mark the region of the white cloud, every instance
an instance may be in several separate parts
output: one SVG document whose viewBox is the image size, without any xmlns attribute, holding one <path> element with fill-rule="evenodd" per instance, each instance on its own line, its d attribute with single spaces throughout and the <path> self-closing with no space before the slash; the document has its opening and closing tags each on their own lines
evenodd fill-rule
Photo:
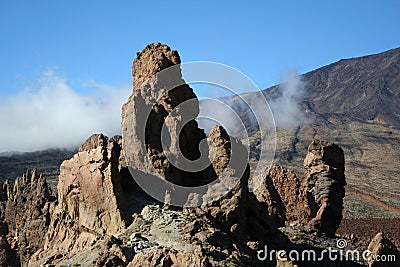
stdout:
<svg viewBox="0 0 400 267">
<path fill-rule="evenodd" d="M 92 133 L 103 133 L 109 136 L 121 133 L 121 105 L 126 102 L 131 92 L 130 86 L 115 88 L 100 84 L 93 81 L 87 83 L 83 86 L 92 88 L 89 93 L 78 93 L 68 84 L 67 79 L 49 70 L 44 73 L 35 86 L 22 90 L 15 94 L 0 98 L 0 123 L 2 127 L 0 134 L 0 152 L 7 151 L 34 151 L 49 148 L 76 148 L 86 140 Z M 269 101 L 277 127 L 288 128 L 294 127 L 307 121 L 306 115 L 299 105 L 304 95 L 304 83 L 296 72 L 287 72 L 283 78 L 279 89 L 281 96 Z M 217 106 L 201 102 L 200 106 L 203 113 L 217 114 L 218 121 L 234 136 L 241 133 L 238 122 L 234 120 L 232 115 L 224 109 L 219 111 Z M 266 113 L 264 100 L 255 94 L 246 94 L 245 98 L 251 105 L 252 109 L 262 108 L 262 113 Z M 230 104 L 236 110 L 244 110 L 249 109 L 238 101 Z M 207 129 L 218 122 L 200 121 L 200 126 Z M 254 116 L 246 116 L 246 120 L 251 120 Z M 268 116 L 264 121 L 271 120 Z"/>
<path fill-rule="evenodd" d="M 305 92 L 305 85 L 301 78 L 296 71 L 289 71 L 282 77 L 278 92 L 273 98 L 268 98 L 268 103 L 271 110 L 276 127 L 290 129 L 288 128 L 296 127 L 304 123 L 308 123 L 312 118 L 307 117 L 300 104 L 303 99 Z M 232 107 L 241 118 L 240 118 L 247 127 L 272 127 L 272 117 L 266 104 L 266 100 L 261 92 L 253 92 L 251 93 L 245 93 L 241 95 L 242 99 L 236 98 L 236 100 L 227 100 L 228 105 Z M 199 126 L 208 132 L 212 125 L 218 124 L 223 126 L 227 130 L 230 135 L 240 138 L 244 134 L 243 129 L 240 128 L 240 124 L 232 114 L 228 113 L 224 104 L 213 103 L 212 101 L 200 101 L 200 114 L 210 114 L 210 117 L 214 118 L 219 122 L 208 120 L 198 120 Z M 257 113 L 258 119 L 255 116 Z"/>
<path fill-rule="evenodd" d="M 2 128 L 0 132 L 0 151 L 32 151 L 55 147 L 66 148 L 76 148 L 88 137 L 94 133 L 103 133 L 109 136 L 121 133 L 121 106 L 128 99 L 131 90 L 130 86 L 115 88 L 91 82 L 92 91 L 85 94 L 80 94 L 70 87 L 65 78 L 57 75 L 52 71 L 46 71 L 35 88 L 27 88 L 15 94 L 0 98 L 0 124 Z"/>
<path fill-rule="evenodd" d="M 296 71 L 288 71 L 282 78 L 281 83 L 279 86 L 279 90 L 282 95 L 277 98 L 268 101 L 274 116 L 276 126 L 280 128 L 290 128 L 298 126 L 303 123 L 306 123 L 308 120 L 304 111 L 300 105 L 305 93 L 305 84 L 297 73 Z"/>
</svg>

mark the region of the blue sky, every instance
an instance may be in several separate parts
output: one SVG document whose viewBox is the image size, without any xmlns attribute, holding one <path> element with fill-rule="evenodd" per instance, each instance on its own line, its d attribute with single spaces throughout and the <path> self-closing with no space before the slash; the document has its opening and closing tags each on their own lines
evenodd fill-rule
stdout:
<svg viewBox="0 0 400 267">
<path fill-rule="evenodd" d="M 56 103 L 53 108 L 61 106 L 72 109 L 67 99 L 77 99 L 83 94 L 86 98 L 80 100 L 86 108 L 94 98 L 103 104 L 114 92 L 126 101 L 131 85 L 131 65 L 135 55 L 149 43 L 158 41 L 169 45 L 179 51 L 183 62 L 196 61 L 212 61 L 227 64 L 245 73 L 261 88 L 266 88 L 279 82 L 281 75 L 294 68 L 301 74 L 341 59 L 376 53 L 400 46 L 400 1 L 218 1 L 41 1 L 0 0 L 0 106 L 0 123 L 10 124 L 9 136 L 14 134 L 14 129 L 33 128 L 32 132 L 39 133 L 37 124 L 52 114 L 60 114 L 59 110 L 45 112 L 40 108 L 47 103 L 40 100 Z M 30 92 L 29 98 L 37 100 L 35 105 L 36 111 L 28 109 L 24 112 L 33 114 L 28 126 L 20 114 L 12 114 L 10 110 L 24 104 L 29 106 L 29 101 L 16 101 L 25 96 Z M 30 150 L 43 146 L 13 148 L 0 143 L 0 151 L 9 149 Z M 93 131 L 115 132 L 94 126 L 80 135 L 84 136 Z M 119 101 L 112 99 L 117 105 L 114 112 L 118 124 L 120 115 Z M 51 101 L 51 97 L 59 97 L 64 96 L 65 102 Z M 71 117 L 66 119 L 72 126 L 78 127 L 72 122 L 78 118 Z M 87 113 L 95 114 L 103 108 L 96 108 Z M 115 123 L 106 129 L 115 129 Z M 51 121 L 43 127 L 55 124 Z M 30 143 L 40 143 L 34 140 Z"/>
<path fill-rule="evenodd" d="M 206 60 L 228 64 L 247 74 L 259 86 L 264 88 L 277 83 L 282 72 L 294 68 L 303 73 L 343 58 L 354 57 L 379 52 L 400 46 L 400 1 L 177 1 L 120 1 L 116 2 L 104 1 L 0 1 L 0 31 L 1 35 L 0 50 L 0 91 L 10 93 L 34 81 L 48 68 L 56 68 L 78 91 L 83 90 L 87 81 L 93 80 L 99 83 L 111 85 L 131 84 L 131 63 L 135 56 L 147 43 L 159 41 L 179 50 L 183 61 Z"/>
</svg>

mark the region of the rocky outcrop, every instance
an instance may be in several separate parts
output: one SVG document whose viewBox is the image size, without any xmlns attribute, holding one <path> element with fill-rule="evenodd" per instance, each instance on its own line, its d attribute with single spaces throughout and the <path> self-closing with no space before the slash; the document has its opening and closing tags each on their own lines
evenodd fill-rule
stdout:
<svg viewBox="0 0 400 267">
<path fill-rule="evenodd" d="M 199 108 L 197 99 L 193 91 L 183 80 L 179 66 L 180 58 L 176 50 L 172 50 L 166 45 L 157 43 L 147 45 L 143 51 L 138 53 L 132 67 L 132 74 L 134 78 L 134 84 L 133 92 L 128 101 L 122 108 L 122 126 L 123 146 L 127 162 L 132 169 L 142 173 L 156 175 L 155 171 L 164 178 L 178 185 L 193 186 L 204 184 L 215 177 L 206 176 L 201 172 L 184 171 L 175 164 L 181 161 L 181 155 L 189 160 L 198 160 L 201 155 L 199 148 L 200 142 L 207 137 L 203 130 L 199 129 L 197 123 L 194 119 L 198 114 Z M 162 147 L 162 129 L 164 124 L 169 133 L 163 136 L 166 147 Z M 189 101 L 187 106 L 174 109 L 186 101 Z M 166 73 L 159 72 L 173 66 Z M 203 154 L 209 153 L 203 150 Z"/>
<path fill-rule="evenodd" d="M 142 89 L 144 84 L 148 83 L 149 78 L 163 70 L 175 65 L 181 63 L 180 56 L 176 50 L 171 50 L 167 45 L 159 43 L 151 43 L 146 46 L 141 52 L 138 52 L 136 57 L 132 65 L 133 87 L 134 91 Z M 158 93 L 156 92 L 147 92 L 150 93 Z"/>
<path fill-rule="evenodd" d="M 251 207 L 252 211 L 260 221 L 274 229 L 278 227 L 287 226 L 293 223 L 305 223 L 309 222 L 311 210 L 307 196 L 307 180 L 293 171 L 281 166 L 273 165 L 270 169 L 260 185 L 252 194 L 250 200 L 252 203 Z"/>
<path fill-rule="evenodd" d="M 244 234 L 246 231 L 247 196 L 247 185 L 250 173 L 250 169 L 247 163 L 247 157 L 248 155 L 246 150 L 239 140 L 229 136 L 226 131 L 222 126 L 215 126 L 211 128 L 208 140 L 210 147 L 210 153 L 212 166 L 218 176 L 219 183 L 209 187 L 208 191 L 203 197 L 203 203 L 207 203 L 201 206 L 201 210 L 213 218 L 220 223 L 222 227 L 231 232 Z M 208 201 L 209 193 L 213 193 L 221 191 L 221 198 L 215 201 Z M 236 153 L 236 158 L 232 157 L 232 152 Z M 228 188 L 232 188 L 230 191 Z"/>
<path fill-rule="evenodd" d="M 314 140 L 308 148 L 308 152 L 304 162 L 309 190 L 312 195 L 311 202 L 314 201 L 318 206 L 318 211 L 312 210 L 312 215 L 315 216 L 308 224 L 313 226 L 330 235 L 334 235 L 342 219 L 343 203 L 343 199 L 345 195 L 345 191 L 344 187 L 346 184 L 344 172 L 344 154 L 342 149 L 334 143 L 318 140 Z"/>
<path fill-rule="evenodd" d="M 215 172 L 218 176 L 222 175 L 225 170 L 228 166 L 231 157 L 231 141 L 229 136 L 225 129 L 221 126 L 215 126 L 210 129 L 210 132 L 207 139 L 210 147 L 209 154 L 210 160 L 212 165 Z"/>
<path fill-rule="evenodd" d="M 117 233 L 126 227 L 126 224 L 130 221 L 126 198 L 123 192 L 121 184 L 121 156 L 120 137 L 109 138 L 101 134 L 94 134 L 79 148 L 79 152 L 69 160 L 64 161 L 61 167 L 58 188 L 58 205 L 52 217 L 45 244 L 44 251 L 55 250 L 67 251 L 71 253 L 96 242 L 99 238 Z"/>
<path fill-rule="evenodd" d="M 11 248 L 10 244 L 7 239 L 7 234 L 9 233 L 8 229 L 8 225 L 6 223 L 2 222 L 1 224 L 0 222 L 0 266 L 19 266 L 20 264 L 20 259 L 16 251 Z"/>
<path fill-rule="evenodd" d="M 138 255 L 128 266 L 133 267 L 137 266 L 150 267 L 156 266 L 159 267 L 169 267 L 190 266 L 194 266 L 205 267 L 212 266 L 206 256 L 202 253 L 201 249 L 198 249 L 193 252 L 180 252 L 173 249 L 161 248 L 155 249 L 150 249 L 145 252 Z"/>
<path fill-rule="evenodd" d="M 369 244 L 368 249 L 371 253 L 368 259 L 368 266 L 373 267 L 385 266 L 386 267 L 392 267 L 399 266 L 400 260 L 400 253 L 394 244 L 388 239 L 385 236 L 382 232 L 376 234 Z"/>
<path fill-rule="evenodd" d="M 272 229 L 293 224 L 303 224 L 309 222 L 309 224 L 330 235 L 334 235 L 341 221 L 342 216 L 345 180 L 344 171 L 344 157 L 342 149 L 333 143 L 324 141 L 314 140 L 310 145 L 308 149 L 308 153 L 304 161 L 304 165 L 306 169 L 306 177 L 301 176 L 293 171 L 281 166 L 273 165 L 265 176 L 260 179 L 262 182 L 258 188 L 250 195 L 251 211 L 260 222 Z"/>
<path fill-rule="evenodd" d="M 121 182 L 121 178 L 119 172 L 119 161 L 121 149 L 118 143 L 114 140 L 110 140 L 105 136 L 101 134 L 97 134 L 90 137 L 80 148 L 78 153 L 71 159 L 63 162 L 61 166 L 58 188 L 58 192 L 59 208 L 67 213 L 72 220 L 77 221 L 82 225 L 99 232 L 104 232 L 108 234 L 112 234 L 117 232 L 125 227 L 124 217 L 123 213 L 126 207 L 126 202 L 122 193 Z"/>
<path fill-rule="evenodd" d="M 248 152 L 239 140 L 229 136 L 222 126 L 212 127 L 208 139 L 194 120 L 198 112 L 198 103 L 192 89 L 184 83 L 179 66 L 180 60 L 178 53 L 165 45 L 155 43 L 147 46 L 137 57 L 133 63 L 134 89 L 128 101 L 123 107 L 122 116 L 123 140 L 119 137 L 108 138 L 100 134 L 91 136 L 73 157 L 62 163 L 58 187 L 58 204 L 52 216 L 44 248 L 33 255 L 30 262 L 32 266 L 51 264 L 70 265 L 78 262 L 83 266 L 214 266 L 274 266 L 275 260 L 263 262 L 257 258 L 257 252 L 266 245 L 279 249 L 282 244 L 290 246 L 292 241 L 277 228 L 294 222 L 302 223 L 307 222 L 312 211 L 308 190 L 308 181 L 314 181 L 315 197 L 323 194 L 325 188 L 319 184 L 324 179 L 319 176 L 320 168 L 328 170 L 330 175 L 336 175 L 337 167 L 331 161 L 329 153 L 325 153 L 312 164 L 306 166 L 310 169 L 306 178 L 282 167 L 274 166 L 266 173 L 261 186 L 253 193 L 248 192 L 250 169 L 248 163 Z M 161 174 L 163 182 L 170 181 L 176 185 L 194 187 L 213 181 L 205 187 L 204 194 L 193 193 L 186 200 L 197 201 L 199 208 L 188 205 L 183 207 L 163 206 L 152 199 L 143 197 L 128 171 L 128 165 L 132 173 L 146 180 Z M 192 171 L 179 167 L 181 157 L 199 164 L 208 163 L 204 169 Z M 172 71 L 165 77 L 157 75 L 164 70 Z M 171 196 L 171 192 L 164 191 L 166 199 Z M 337 191 L 329 188 L 329 196 Z M 190 102 L 188 110 L 182 106 Z M 329 150 L 324 142 L 323 148 Z"/>
<path fill-rule="evenodd" d="M 28 171 L 11 183 L 7 181 L 1 185 L 2 189 L 0 195 L 0 207 L 1 227 L 0 232 L 1 244 L 0 246 L 3 251 L 1 261 L 6 262 L 12 262 L 11 266 L 22 264 L 23 265 L 27 264 L 30 256 L 42 246 L 45 239 L 45 235 L 50 223 L 50 219 L 55 205 L 55 198 L 51 193 L 44 177 L 38 174 L 35 168 Z"/>
</svg>

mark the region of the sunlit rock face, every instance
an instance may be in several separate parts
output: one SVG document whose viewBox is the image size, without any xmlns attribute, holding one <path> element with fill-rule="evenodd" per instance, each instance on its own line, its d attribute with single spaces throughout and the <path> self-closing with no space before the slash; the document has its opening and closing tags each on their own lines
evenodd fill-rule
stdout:
<svg viewBox="0 0 400 267">
<path fill-rule="evenodd" d="M 148 44 L 145 49 L 137 54 L 132 67 L 132 73 L 134 80 L 132 94 L 124 105 L 122 111 L 122 126 L 123 146 L 128 164 L 133 170 L 143 173 L 153 175 L 158 174 L 165 179 L 179 185 L 190 186 L 202 185 L 215 178 L 209 168 L 205 171 L 190 171 L 174 166 L 166 154 L 177 155 L 174 160 L 179 161 L 180 156 L 192 161 L 199 159 L 203 153 L 204 161 L 208 160 L 207 146 L 203 145 L 204 151 L 200 152 L 200 141 L 207 139 L 204 131 L 199 128 L 195 119 L 200 111 L 197 98 L 192 89 L 183 80 L 179 65 L 180 59 L 178 52 L 161 43 Z M 163 124 L 166 128 L 165 140 L 163 145 L 162 138 Z M 189 106 L 177 107 L 187 101 Z"/>
</svg>

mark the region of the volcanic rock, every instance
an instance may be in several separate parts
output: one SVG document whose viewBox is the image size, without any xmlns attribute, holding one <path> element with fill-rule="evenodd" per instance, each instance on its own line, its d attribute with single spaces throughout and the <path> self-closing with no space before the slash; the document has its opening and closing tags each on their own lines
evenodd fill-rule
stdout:
<svg viewBox="0 0 400 267">
<path fill-rule="evenodd" d="M 12 249 L 5 236 L 6 235 L 1 235 L 0 238 L 0 266 L 18 266 L 20 265 L 20 261 L 18 256 L 15 250 L 12 250 Z"/>
<path fill-rule="evenodd" d="M 380 266 L 391 267 L 399 266 L 400 258 L 400 254 L 398 250 L 394 244 L 387 238 L 385 236 L 382 232 L 376 234 L 369 244 L 368 249 L 371 253 L 369 256 L 368 266 L 372 267 L 376 267 Z M 390 257 L 392 257 L 390 261 Z"/>
<path fill-rule="evenodd" d="M 118 138 L 109 139 L 105 136 L 101 134 L 92 135 L 79 149 L 79 152 L 70 159 L 62 162 L 58 186 L 58 205 L 51 221 L 44 249 L 57 248 L 69 251 L 75 250 L 80 248 L 95 241 L 97 237 L 106 234 L 114 234 L 123 229 L 124 229 L 129 219 L 125 213 L 127 209 L 127 203 L 121 187 L 120 158 L 121 148 L 118 142 Z"/>
<path fill-rule="evenodd" d="M 212 165 L 217 175 L 222 175 L 224 171 L 228 166 L 231 154 L 231 143 L 230 138 L 228 134 L 225 129 L 221 126 L 213 126 L 210 130 L 208 137 L 210 147 L 209 156 L 211 160 Z"/>
<path fill-rule="evenodd" d="M 249 165 L 247 163 L 248 155 L 246 150 L 239 140 L 229 136 L 226 131 L 222 126 L 215 126 L 211 128 L 208 138 L 210 145 L 210 155 L 214 156 L 212 163 L 213 168 L 218 176 L 218 183 L 209 187 L 208 191 L 203 197 L 203 204 L 201 209 L 221 224 L 221 226 L 229 231 L 237 233 L 245 233 L 246 226 L 247 200 L 247 186 L 250 173 Z M 210 201 L 210 193 L 221 192 L 221 198 L 215 201 Z"/>
<path fill-rule="evenodd" d="M 0 195 L 0 210 L 1 224 L 0 228 L 1 247 L 4 251 L 2 262 L 12 261 L 12 266 L 18 265 L 19 261 L 23 265 L 27 264 L 30 256 L 37 250 L 42 247 L 45 237 L 46 232 L 49 226 L 50 220 L 55 204 L 55 197 L 51 193 L 44 177 L 38 174 L 36 169 L 29 170 L 20 177 L 15 180 L 13 184 L 7 181 L 1 185 L 2 189 Z"/>
<path fill-rule="evenodd" d="M 157 174 L 177 185 L 194 186 L 205 184 L 216 177 L 207 177 L 201 172 L 183 170 L 175 166 L 182 156 L 191 161 L 199 159 L 202 153 L 207 156 L 206 146 L 202 145 L 205 151 L 199 151 L 200 142 L 206 138 L 204 131 L 198 128 L 197 122 L 193 119 L 198 115 L 199 110 L 198 101 L 192 89 L 183 81 L 179 64 L 180 58 L 176 50 L 172 50 L 166 45 L 157 43 L 147 45 L 143 51 L 138 53 L 132 67 L 132 74 L 134 78 L 134 85 L 133 92 L 128 101 L 122 108 L 122 125 L 123 147 L 125 152 L 126 160 L 131 168 L 137 172 L 153 175 Z M 176 108 L 185 101 L 189 101 L 188 106 Z M 163 124 L 169 134 L 162 135 Z M 163 148 L 162 138 L 166 138 Z M 202 156 L 206 162 L 207 157 Z M 173 157 L 167 158 L 168 154 Z"/>
<path fill-rule="evenodd" d="M 304 162 L 309 189 L 315 202 L 319 207 L 318 211 L 312 210 L 312 216 L 316 216 L 308 224 L 313 226 L 330 235 L 334 235 L 341 222 L 343 207 L 343 199 L 345 195 L 345 191 L 344 187 L 346 184 L 344 172 L 344 154 L 342 149 L 334 143 L 323 141 L 315 140 L 309 145 L 307 155 Z"/>
<path fill-rule="evenodd" d="M 252 211 L 262 223 L 273 229 L 294 223 L 306 223 L 309 221 L 311 212 L 309 202 L 307 196 L 307 180 L 293 171 L 281 166 L 272 165 L 259 187 L 258 186 L 251 196 L 254 196 L 249 200 L 254 204 L 250 205 Z"/>
<path fill-rule="evenodd" d="M 312 209 L 307 190 L 308 180 L 314 181 L 314 189 L 323 190 L 316 181 L 321 180 L 317 167 L 321 166 L 336 175 L 336 165 L 324 157 L 309 166 L 308 176 L 304 178 L 282 167 L 273 166 L 265 176 L 259 191 L 248 193 L 248 183 L 250 172 L 247 150 L 239 140 L 229 136 L 222 126 L 214 126 L 207 139 L 204 131 L 198 128 L 195 119 L 198 113 L 198 103 L 193 91 L 183 80 L 179 66 L 180 60 L 178 53 L 164 44 L 156 43 L 149 45 L 137 55 L 132 68 L 134 79 L 132 95 L 122 109 L 122 126 L 123 138 L 108 138 L 102 134 L 91 136 L 73 157 L 62 164 L 58 188 L 58 205 L 53 213 L 44 248 L 33 255 L 29 263 L 32 267 L 49 264 L 68 266 L 78 263 L 84 266 L 225 266 L 276 266 L 276 259 L 266 263 L 257 259 L 257 252 L 267 245 L 274 249 L 292 246 L 291 238 L 276 227 L 293 222 L 307 222 Z M 187 199 L 202 205 L 195 208 L 189 205 L 183 208 L 164 205 L 152 199 L 143 197 L 128 171 L 128 167 L 137 179 L 145 180 L 157 176 L 163 176 L 162 181 L 170 181 L 176 185 L 197 186 L 212 182 L 205 187 L 205 194 L 194 194 Z M 209 167 L 201 170 L 189 170 L 178 167 L 182 157 Z M 174 186 L 163 195 L 173 204 Z M 216 192 L 220 199 L 212 199 Z M 168 71 L 168 75 L 162 76 L 163 71 Z M 329 151 L 328 145 L 321 146 Z M 331 238 L 329 244 L 337 241 Z M 332 194 L 337 191 L 329 188 Z"/>
<path fill-rule="evenodd" d="M 128 266 L 133 267 L 137 266 L 150 267 L 156 266 L 159 267 L 168 267 L 191 266 L 197 266 L 201 267 L 212 266 L 206 256 L 199 249 L 194 251 L 190 253 L 186 252 L 180 252 L 172 249 L 160 248 L 150 249 L 145 252 L 138 255 Z"/>
</svg>

